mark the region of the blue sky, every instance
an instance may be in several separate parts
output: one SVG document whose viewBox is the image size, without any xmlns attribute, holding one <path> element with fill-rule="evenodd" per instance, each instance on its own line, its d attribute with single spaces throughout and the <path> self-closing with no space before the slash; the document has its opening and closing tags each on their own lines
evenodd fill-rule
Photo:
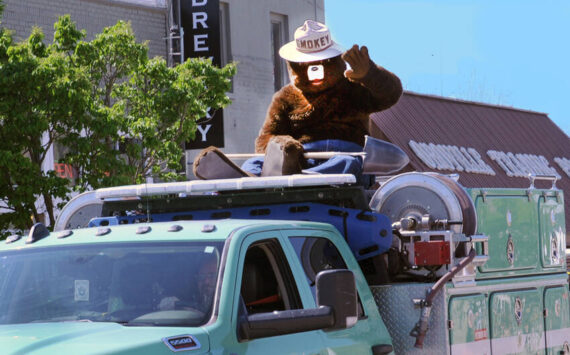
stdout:
<svg viewBox="0 0 570 355">
<path fill-rule="evenodd" d="M 405 89 L 416 92 L 495 104 L 546 113 L 570 137 L 570 0 L 504 0 L 440 1 L 416 0 L 325 0 L 325 18 L 334 40 L 346 48 L 353 44 L 366 45 L 373 60 L 397 74 L 401 79 Z"/>
</svg>

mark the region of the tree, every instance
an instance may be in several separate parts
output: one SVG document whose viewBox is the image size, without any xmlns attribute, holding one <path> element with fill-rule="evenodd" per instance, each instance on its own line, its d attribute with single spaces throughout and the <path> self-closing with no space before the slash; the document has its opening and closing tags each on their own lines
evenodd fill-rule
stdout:
<svg viewBox="0 0 570 355">
<path fill-rule="evenodd" d="M 0 227 L 5 228 L 11 225 L 17 228 L 25 228 L 31 224 L 30 216 L 39 221 L 37 198 L 42 199 L 50 219 L 54 220 L 54 198 L 64 198 L 68 190 L 67 181 L 56 176 L 53 171 L 43 172 L 42 167 L 50 146 L 71 129 L 78 129 L 77 118 L 85 115 L 85 108 L 88 96 L 88 84 L 81 72 L 69 64 L 69 59 L 57 51 L 44 45 L 42 32 L 36 28 L 32 32 L 28 39 L 15 45 L 9 31 L 2 31 L 0 39 L 0 166 L 4 167 L 0 179 L 2 205 L 10 212 L 0 215 Z"/>
<path fill-rule="evenodd" d="M 195 138 L 196 121 L 207 115 L 209 108 L 219 108 L 225 106 L 230 102 L 225 93 L 230 87 L 229 79 L 236 69 L 231 65 L 221 69 L 212 65 L 209 59 L 190 60 L 173 68 L 169 68 L 164 60 L 156 58 L 147 62 L 126 82 L 119 85 L 116 95 L 122 109 L 118 113 L 126 112 L 123 129 L 127 131 L 130 137 L 135 137 L 140 143 L 129 147 L 127 160 L 130 166 L 134 166 L 137 183 L 146 176 L 154 175 L 167 180 L 177 179 L 174 171 L 181 169 L 180 163 L 183 153 L 182 146 L 184 142 Z"/>
<path fill-rule="evenodd" d="M 194 138 L 197 120 L 207 115 L 208 108 L 219 109 L 231 103 L 225 93 L 231 89 L 231 79 L 236 70 L 234 63 L 219 69 L 206 59 L 193 59 L 175 67 L 168 67 L 163 58 L 148 59 L 148 49 L 146 44 L 137 43 L 129 23 L 119 21 L 116 25 L 105 29 L 90 42 L 79 41 L 75 50 L 77 63 L 85 69 L 92 86 L 93 105 L 89 124 L 84 136 L 73 136 L 74 142 L 79 148 L 70 154 L 69 159 L 80 171 L 80 184 L 82 189 L 89 187 L 93 188 L 128 183 L 141 183 L 147 177 L 154 176 L 167 180 L 180 179 L 174 172 L 181 169 L 180 162 L 183 154 L 182 143 Z M 123 148 L 120 152 L 104 148 L 119 142 Z M 95 143 L 99 149 L 92 149 Z"/>
<path fill-rule="evenodd" d="M 53 44 L 46 46 L 43 42 L 43 33 L 35 28 L 29 38 L 21 43 L 14 43 L 9 31 L 2 31 L 0 38 L 0 166 L 5 167 L 0 177 L 0 207 L 4 207 L 7 213 L 0 214 L 0 231 L 10 227 L 25 229 L 31 225 L 30 216 L 39 219 L 38 199 L 44 203 L 51 225 L 54 221 L 55 198 L 65 199 L 71 190 L 66 179 L 59 178 L 53 171 L 42 170 L 49 148 L 56 142 L 64 146 L 68 153 L 63 160 L 74 165 L 78 172 L 76 191 L 120 184 L 142 182 L 146 177 L 153 176 L 168 180 L 181 178 L 174 172 L 180 168 L 183 142 L 194 138 L 197 120 L 207 115 L 208 108 L 219 109 L 231 103 L 225 94 L 230 88 L 230 81 L 236 69 L 234 64 L 219 69 L 206 59 L 190 60 L 174 68 L 168 67 L 162 58 L 148 59 L 147 44 L 137 43 L 129 23 L 120 21 L 114 26 L 106 28 L 91 41 L 84 41 L 85 32 L 78 30 L 67 14 L 56 21 Z M 116 150 L 119 145 L 125 149 Z"/>
</svg>

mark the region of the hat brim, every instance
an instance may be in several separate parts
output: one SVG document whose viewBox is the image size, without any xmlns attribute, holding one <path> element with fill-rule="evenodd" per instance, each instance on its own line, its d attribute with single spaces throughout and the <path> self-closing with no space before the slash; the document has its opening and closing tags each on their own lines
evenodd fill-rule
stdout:
<svg viewBox="0 0 570 355">
<path fill-rule="evenodd" d="M 279 55 L 284 59 L 291 62 L 310 62 L 323 60 L 335 57 L 341 55 L 344 51 L 340 46 L 333 42 L 331 46 L 324 50 L 313 52 L 302 52 L 297 50 L 295 41 L 291 41 L 281 47 L 279 51 Z"/>
</svg>

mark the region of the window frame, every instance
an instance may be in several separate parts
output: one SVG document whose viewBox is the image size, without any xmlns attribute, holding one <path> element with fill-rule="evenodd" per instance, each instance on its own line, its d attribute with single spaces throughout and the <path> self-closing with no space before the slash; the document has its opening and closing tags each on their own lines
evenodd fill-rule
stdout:
<svg viewBox="0 0 570 355">
<path fill-rule="evenodd" d="M 289 83 L 289 76 L 286 61 L 278 55 L 279 49 L 289 41 L 288 20 L 287 15 L 280 14 L 271 12 L 270 15 L 270 42 L 273 71 L 274 91 L 276 92 Z M 276 35 L 274 32 L 274 28 L 278 28 L 279 32 L 277 35 L 278 39 L 278 43 L 276 43 Z"/>
<path fill-rule="evenodd" d="M 294 231 L 283 231 L 283 237 L 287 240 L 288 248 L 290 248 L 290 252 L 295 256 L 295 263 L 297 263 L 301 273 L 302 273 L 304 279 L 302 282 L 304 287 L 307 287 L 311 298 L 314 303 L 314 307 L 316 307 L 316 285 L 311 285 L 309 276 L 306 272 L 303 263 L 292 242 L 291 243 L 291 238 L 319 238 L 327 240 L 337 251 L 347 270 L 356 271 L 355 266 L 343 256 L 346 251 L 344 251 L 342 245 L 336 245 L 331 237 L 327 231 L 305 230 L 296 230 Z M 359 309 L 358 314 L 358 319 L 360 320 L 367 319 L 367 313 L 362 296 L 360 293 L 357 280 L 357 292 Z M 358 278 L 356 274 L 354 278 Z"/>
<path fill-rule="evenodd" d="M 282 297 L 283 309 L 275 309 L 278 311 L 296 309 L 302 309 L 303 307 L 298 289 L 295 284 L 294 277 L 289 263 L 277 238 L 272 238 L 258 241 L 249 245 L 246 251 L 244 259 L 244 266 L 250 251 L 254 248 L 258 248 L 265 256 L 271 268 L 272 273 L 275 279 L 277 290 Z M 242 276 L 242 280 L 239 286 L 241 302 L 245 304 L 241 290 L 242 290 L 244 277 L 243 278 L 244 267 L 240 269 Z M 262 312 L 248 313 L 248 314 L 264 313 Z"/>
<path fill-rule="evenodd" d="M 222 67 L 232 62 L 233 60 L 231 41 L 231 30 L 230 11 L 230 7 L 229 3 L 224 1 L 219 1 L 219 16 L 220 38 L 220 62 Z M 234 92 L 234 79 L 232 76 L 231 81 L 231 86 L 229 92 L 232 93 Z"/>
<path fill-rule="evenodd" d="M 285 275 L 283 281 L 287 288 L 286 292 L 290 297 L 296 297 L 296 300 L 292 302 L 295 306 L 289 309 L 303 309 L 312 308 L 315 306 L 309 302 L 306 294 L 311 291 L 308 288 L 304 289 L 305 285 L 303 280 L 299 280 L 297 275 L 298 271 L 294 269 L 296 266 L 296 261 L 288 251 L 288 245 L 284 243 L 283 237 L 279 231 L 275 230 L 276 231 L 257 232 L 249 234 L 241 243 L 238 263 L 236 271 L 236 280 L 234 294 L 234 301 L 233 314 L 237 327 L 239 318 L 248 314 L 243 312 L 246 308 L 241 294 L 241 290 L 243 279 L 243 271 L 247 252 L 251 246 L 258 244 L 271 243 L 272 247 L 278 249 L 275 263 L 281 267 L 286 266 Z M 295 294 L 295 296 L 290 295 Z"/>
</svg>

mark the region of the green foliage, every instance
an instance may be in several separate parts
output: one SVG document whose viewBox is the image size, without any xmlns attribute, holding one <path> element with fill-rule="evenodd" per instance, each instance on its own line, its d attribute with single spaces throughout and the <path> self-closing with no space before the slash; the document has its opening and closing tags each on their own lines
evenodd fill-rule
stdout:
<svg viewBox="0 0 570 355">
<path fill-rule="evenodd" d="M 126 114 L 122 130 L 129 133 L 126 137 L 135 137 L 142 144 L 129 146 L 129 165 L 135 167 L 136 182 L 140 182 L 151 172 L 163 179 L 173 179 L 171 171 L 181 169 L 180 162 L 183 152 L 181 148 L 184 142 L 194 137 L 197 120 L 206 116 L 209 107 L 223 107 L 231 103 L 225 94 L 230 88 L 230 78 L 235 72 L 235 66 L 229 66 L 220 69 L 212 65 L 210 59 L 198 59 L 186 62 L 174 68 L 169 68 L 163 59 L 156 58 L 141 65 L 128 81 L 118 86 L 116 93 L 116 98 Z M 123 112 L 118 112 L 122 118 Z"/>
<path fill-rule="evenodd" d="M 85 32 L 78 30 L 67 14 L 54 24 L 54 42 L 46 47 L 42 31 L 34 29 L 28 39 L 15 44 L 9 31 L 0 29 L 0 166 L 4 167 L 0 177 L 0 206 L 9 212 L 0 214 L 0 230 L 11 228 L 25 229 L 31 225 L 31 217 L 39 218 L 37 200 L 43 203 L 52 224 L 54 220 L 55 198 L 66 199 L 71 190 L 68 181 L 42 169 L 49 148 L 56 142 L 63 145 L 68 153 L 63 161 L 77 168 L 76 191 L 128 183 L 137 183 L 152 175 L 167 180 L 179 178 L 173 171 L 181 168 L 180 163 L 183 153 L 183 143 L 193 138 L 196 130 L 196 121 L 206 115 L 208 108 L 219 109 L 231 103 L 225 94 L 230 88 L 230 80 L 236 70 L 234 64 L 219 69 L 206 59 L 190 60 L 175 67 L 168 67 L 162 58 L 148 59 L 147 44 L 137 42 L 129 23 L 120 21 L 116 25 L 106 28 L 91 41 L 84 41 Z"/>
<path fill-rule="evenodd" d="M 29 38 L 21 43 L 14 44 L 11 35 L 8 31 L 2 31 L 0 39 L 0 165 L 3 169 L 0 179 L 0 196 L 3 206 L 9 211 L 0 216 L 0 228 L 13 227 L 23 229 L 30 225 L 32 215 L 36 220 L 40 217 L 35 203 L 38 198 L 42 199 L 53 222 L 53 198 L 64 198 L 69 190 L 66 181 L 56 176 L 54 172 L 42 172 L 42 166 L 50 145 L 61 137 L 76 124 L 76 118 L 85 114 L 84 108 L 88 92 L 88 83 L 77 69 L 69 65 L 69 60 L 57 52 L 52 51 L 44 45 L 42 31 L 34 28 Z"/>
</svg>

